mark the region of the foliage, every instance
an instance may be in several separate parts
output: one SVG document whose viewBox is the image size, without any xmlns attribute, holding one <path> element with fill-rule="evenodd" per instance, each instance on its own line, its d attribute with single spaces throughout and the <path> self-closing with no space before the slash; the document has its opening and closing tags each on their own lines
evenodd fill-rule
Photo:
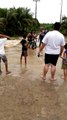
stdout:
<svg viewBox="0 0 67 120">
<path fill-rule="evenodd" d="M 67 17 L 65 15 L 62 19 L 61 27 L 60 32 L 64 34 L 66 37 L 67 35 Z M 46 24 L 42 23 L 44 24 L 40 24 L 40 28 L 41 27 L 48 30 L 48 31 L 53 30 L 53 24 Z"/>
<path fill-rule="evenodd" d="M 62 19 L 61 31 L 66 37 L 67 35 L 67 17 L 65 15 Z"/>
<path fill-rule="evenodd" d="M 49 31 L 52 30 L 53 30 L 53 24 L 46 24 L 42 23 L 44 24 L 40 24 L 40 28 L 41 27 Z"/>
<path fill-rule="evenodd" d="M 15 7 L 9 9 L 1 8 L 0 9 L 0 33 L 9 35 L 10 36 L 21 36 L 25 33 L 31 32 L 33 31 L 38 33 L 40 30 L 40 28 L 43 28 L 49 30 L 47 31 L 53 30 L 53 24 L 44 24 L 46 23 L 40 24 L 38 20 L 34 18 L 33 17 L 32 12 L 31 14 L 30 9 L 20 7 L 16 9 Z M 67 35 L 67 18 L 65 15 L 62 19 L 62 23 L 61 23 L 62 25 L 60 31 L 65 35 Z"/>
<path fill-rule="evenodd" d="M 0 8 L 0 33 L 3 33 L 4 35 L 4 33 L 11 36 L 16 36 L 20 35 L 20 36 L 26 32 L 37 31 L 38 28 L 40 24 L 39 24 L 38 20 L 37 20 L 33 18 L 31 12 L 30 14 L 30 9 L 24 8 L 17 8 L 17 9 L 14 7 L 15 8 L 5 9 Z"/>
</svg>

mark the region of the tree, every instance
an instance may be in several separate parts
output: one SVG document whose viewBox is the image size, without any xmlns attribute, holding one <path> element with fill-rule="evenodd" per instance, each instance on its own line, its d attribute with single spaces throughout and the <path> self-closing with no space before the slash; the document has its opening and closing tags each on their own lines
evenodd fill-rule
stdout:
<svg viewBox="0 0 67 120">
<path fill-rule="evenodd" d="M 33 18 L 31 12 L 30 14 L 30 9 L 24 8 L 17 8 L 17 10 L 14 6 L 13 8 L 7 9 L 0 9 L 0 32 L 3 33 L 5 32 L 6 34 L 12 36 L 21 35 L 25 33 L 25 32 L 29 32 L 33 30 L 34 31 L 36 31 L 38 29 L 39 25 L 39 24 L 38 20 L 37 20 Z"/>
<path fill-rule="evenodd" d="M 66 37 L 67 35 L 67 17 L 65 15 L 62 19 L 61 31 Z"/>
</svg>

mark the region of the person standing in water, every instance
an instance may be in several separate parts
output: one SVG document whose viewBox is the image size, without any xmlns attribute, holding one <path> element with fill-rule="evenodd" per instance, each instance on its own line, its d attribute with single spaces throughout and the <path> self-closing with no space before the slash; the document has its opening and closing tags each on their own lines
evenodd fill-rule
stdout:
<svg viewBox="0 0 67 120">
<path fill-rule="evenodd" d="M 49 66 L 51 66 L 51 80 L 54 80 L 52 81 L 56 80 L 55 76 L 56 70 L 56 65 L 59 57 L 62 53 L 64 48 L 65 42 L 65 40 L 63 34 L 59 32 L 59 31 L 61 24 L 58 22 L 57 21 L 54 25 L 54 30 L 52 31 L 47 32 L 47 33 L 44 37 L 42 41 L 42 44 L 39 50 L 38 55 L 39 57 L 40 53 L 45 46 L 44 52 L 45 51 L 44 63 L 43 72 L 42 79 L 45 80 L 46 79 L 46 75 L 49 69 Z"/>
<path fill-rule="evenodd" d="M 62 54 L 62 58 L 61 56 L 62 60 L 62 67 L 61 67 L 63 71 L 63 74 L 62 79 L 66 80 L 67 78 L 67 42 L 64 46 L 64 50 Z"/>
<path fill-rule="evenodd" d="M 8 36 L 0 34 L 0 74 L 2 74 L 1 65 L 1 60 L 4 62 L 5 66 L 6 74 L 10 74 L 11 73 L 8 69 L 8 61 L 6 56 L 4 46 L 5 48 L 5 43 L 7 40 L 7 38 L 10 38 Z"/>
<path fill-rule="evenodd" d="M 22 66 L 22 60 L 24 56 L 25 62 L 25 68 L 27 66 L 27 62 L 28 50 L 28 44 L 26 39 L 26 35 L 23 35 L 23 38 L 21 42 L 22 48 L 22 50 L 20 59 L 20 63 Z"/>
</svg>

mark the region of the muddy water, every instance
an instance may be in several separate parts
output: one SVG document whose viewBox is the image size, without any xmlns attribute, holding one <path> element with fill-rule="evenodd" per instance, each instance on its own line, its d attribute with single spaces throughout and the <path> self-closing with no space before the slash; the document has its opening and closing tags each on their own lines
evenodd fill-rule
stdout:
<svg viewBox="0 0 67 120">
<path fill-rule="evenodd" d="M 24 74 L 26 72 L 32 72 L 36 70 L 37 68 L 37 74 L 38 72 L 38 68 L 42 67 L 43 63 L 43 61 L 42 57 L 40 58 L 37 57 L 37 54 L 38 48 L 34 50 L 30 49 L 28 49 L 27 65 L 27 66 L 25 69 L 24 59 L 23 57 L 22 63 L 22 67 L 20 64 L 21 48 L 21 47 L 19 44 L 18 46 L 6 49 L 6 53 L 8 60 L 9 68 L 11 72 L 11 75 L 14 76 L 20 76 L 21 74 L 21 77 L 23 73 Z M 3 63 L 2 64 L 4 67 Z"/>
<path fill-rule="evenodd" d="M 47 75 L 46 81 L 42 81 L 41 76 L 43 65 L 43 57 L 42 55 L 39 59 L 37 56 L 38 47 L 36 50 L 34 50 L 29 49 L 28 52 L 28 59 L 27 66 L 25 69 L 24 60 L 23 58 L 23 64 L 21 67 L 20 63 L 21 47 L 20 45 L 16 45 L 18 46 L 6 49 L 6 53 L 8 60 L 9 65 L 9 69 L 11 72 L 11 74 L 9 75 L 5 75 L 5 68 L 3 62 L 2 63 L 2 70 L 3 72 L 1 76 L 0 77 L 0 120 L 67 120 L 67 81 L 62 80 L 61 77 L 62 73 L 61 66 L 61 59 L 59 58 L 57 66 L 57 73 L 56 71 L 57 80 L 53 82 L 50 81 L 50 69 Z"/>
</svg>

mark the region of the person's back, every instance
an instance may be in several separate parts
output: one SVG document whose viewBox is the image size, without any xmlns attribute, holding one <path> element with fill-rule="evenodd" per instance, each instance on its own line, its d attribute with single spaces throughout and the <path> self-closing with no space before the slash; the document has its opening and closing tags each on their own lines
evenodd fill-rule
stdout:
<svg viewBox="0 0 67 120">
<path fill-rule="evenodd" d="M 20 63 L 22 66 L 22 59 L 24 56 L 25 60 L 25 68 L 27 64 L 27 59 L 28 53 L 27 52 L 28 48 L 28 44 L 26 40 L 26 35 L 23 35 L 23 38 L 21 42 L 22 48 L 22 50 L 20 59 Z"/>
<path fill-rule="evenodd" d="M 44 79 L 46 79 L 46 75 L 49 69 L 50 64 L 51 66 L 51 80 L 56 80 L 55 76 L 56 70 L 56 65 L 59 57 L 62 53 L 64 48 L 65 41 L 64 37 L 59 31 L 61 24 L 58 22 L 57 21 L 54 25 L 54 30 L 50 32 L 48 32 L 45 36 L 42 41 L 42 45 L 39 50 L 38 55 L 39 57 L 40 53 L 45 46 L 44 52 L 45 50 L 44 61 L 44 65 L 42 79 L 46 80 Z"/>
<path fill-rule="evenodd" d="M 4 46 L 7 39 L 8 38 L 0 38 L 0 54 L 5 54 Z"/>
<path fill-rule="evenodd" d="M 27 50 L 27 44 L 26 46 L 27 43 L 25 39 L 22 39 L 21 43 L 22 45 L 22 51 Z"/>
<path fill-rule="evenodd" d="M 52 54 L 59 54 L 60 52 L 60 45 L 62 45 L 64 40 L 64 36 L 58 31 L 57 30 L 53 30 L 53 31 L 48 32 L 45 36 L 42 42 L 45 40 L 46 45 L 45 48 L 45 53 Z"/>
</svg>

